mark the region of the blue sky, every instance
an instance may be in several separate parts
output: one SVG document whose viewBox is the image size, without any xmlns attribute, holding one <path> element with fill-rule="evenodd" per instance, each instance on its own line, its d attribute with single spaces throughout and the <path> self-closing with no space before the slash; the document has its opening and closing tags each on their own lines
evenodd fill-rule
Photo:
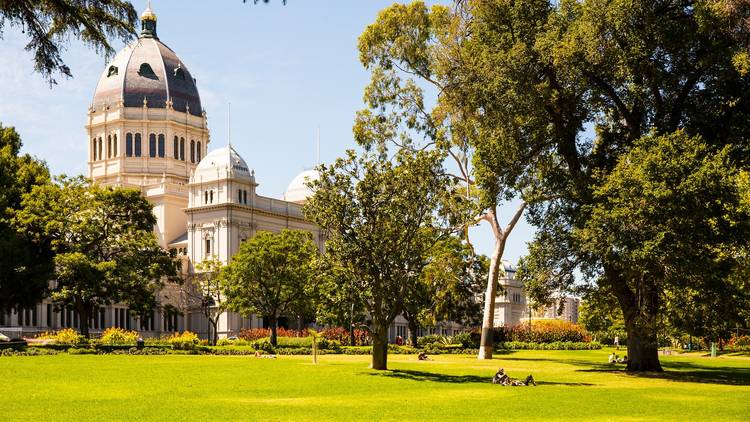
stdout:
<svg viewBox="0 0 750 422">
<path fill-rule="evenodd" d="M 378 11 L 394 2 L 387 0 L 288 0 L 286 7 L 278 0 L 256 5 L 240 1 L 154 0 L 151 5 L 158 17 L 158 32 L 161 40 L 175 51 L 197 80 L 203 106 L 207 112 L 211 138 L 210 150 L 227 144 L 227 103 L 231 101 L 233 145 L 255 170 L 261 194 L 280 198 L 288 184 L 297 173 L 316 164 L 315 132 L 321 127 L 321 161 L 330 162 L 355 145 L 351 130 L 355 112 L 363 106 L 362 93 L 369 76 L 358 61 L 357 36 L 376 18 Z M 0 46 L 0 122 L 7 126 L 15 126 L 22 136 L 25 151 L 47 161 L 53 173 L 82 174 L 86 173 L 86 112 L 106 60 L 73 40 L 63 57 L 75 76 L 71 79 L 58 78 L 59 84 L 51 89 L 45 80 L 33 71 L 32 55 L 24 51 L 26 39 L 18 30 L 6 27 Z M 523 220 L 511 235 L 504 258 L 514 262 L 527 251 L 525 245 L 533 235 L 533 229 Z M 479 252 L 489 254 L 493 245 L 489 226 L 483 225 L 472 230 L 472 238 Z M 501 223 L 507 223 L 515 203 L 502 208 Z M 139 11 L 145 9 L 146 0 L 132 2 Z"/>
</svg>

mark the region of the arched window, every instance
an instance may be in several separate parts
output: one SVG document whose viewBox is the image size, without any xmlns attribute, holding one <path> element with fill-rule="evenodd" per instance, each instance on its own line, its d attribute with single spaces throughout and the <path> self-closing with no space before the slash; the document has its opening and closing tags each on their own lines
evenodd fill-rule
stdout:
<svg viewBox="0 0 750 422">
<path fill-rule="evenodd" d="M 107 77 L 110 77 L 118 74 L 118 67 L 113 65 L 108 68 L 108 73 Z"/>
<path fill-rule="evenodd" d="M 244 204 L 247 204 L 247 191 L 245 190 L 243 190 L 243 200 Z"/>
<path fill-rule="evenodd" d="M 107 158 L 111 158 L 112 154 L 112 136 L 110 135 L 108 135 L 107 140 L 107 150 L 106 154 Z"/>
<path fill-rule="evenodd" d="M 133 137 L 131 133 L 127 133 L 126 136 L 126 156 L 128 157 L 132 157 L 133 155 Z"/>
<path fill-rule="evenodd" d="M 180 138 L 180 160 L 185 161 L 185 153 L 184 155 L 185 149 L 185 142 L 184 138 Z"/>
<path fill-rule="evenodd" d="M 149 78 L 153 78 L 156 76 L 151 66 L 147 63 L 142 63 L 139 68 L 138 74 L 141 76 Z"/>
<path fill-rule="evenodd" d="M 149 135 L 149 155 L 152 159 L 156 157 L 156 135 L 152 133 L 150 134 Z"/>
<path fill-rule="evenodd" d="M 164 134 L 159 134 L 158 137 L 158 155 L 161 159 L 165 157 L 165 138 Z"/>
<path fill-rule="evenodd" d="M 243 202 L 242 199 L 242 190 L 238 190 L 238 203 L 242 203 Z"/>
<path fill-rule="evenodd" d="M 91 151 L 91 161 L 96 161 L 97 159 L 97 141 L 95 137 L 93 140 L 92 138 Z"/>
<path fill-rule="evenodd" d="M 196 147 L 197 155 L 197 161 L 200 162 L 201 160 L 201 156 L 202 152 L 201 149 L 201 143 L 199 142 L 197 142 L 197 149 Z"/>
<path fill-rule="evenodd" d="M 207 204 L 208 202 L 208 191 L 204 191 L 204 204 Z"/>
<path fill-rule="evenodd" d="M 142 155 L 142 149 L 141 134 L 136 132 L 135 137 L 134 153 L 136 157 L 141 157 Z"/>
<path fill-rule="evenodd" d="M 173 155 L 174 159 L 179 159 L 179 140 L 177 136 L 174 136 L 173 145 Z"/>
<path fill-rule="evenodd" d="M 190 155 L 191 163 L 195 163 L 195 141 L 193 140 L 191 140 L 190 145 Z"/>
<path fill-rule="evenodd" d="M 98 159 L 101 160 L 103 159 L 103 142 L 101 137 L 99 137 L 98 140 Z"/>
<path fill-rule="evenodd" d="M 206 242 L 205 251 L 205 255 L 208 256 L 211 254 L 211 241 L 210 239 L 206 239 L 205 244 Z"/>
<path fill-rule="evenodd" d="M 214 203 L 213 202 L 214 193 L 213 190 L 211 190 L 209 195 L 210 199 L 210 203 Z"/>
<path fill-rule="evenodd" d="M 113 139 L 113 157 L 117 157 L 119 155 L 118 150 L 118 145 L 117 134 L 114 134 L 112 135 Z"/>
</svg>

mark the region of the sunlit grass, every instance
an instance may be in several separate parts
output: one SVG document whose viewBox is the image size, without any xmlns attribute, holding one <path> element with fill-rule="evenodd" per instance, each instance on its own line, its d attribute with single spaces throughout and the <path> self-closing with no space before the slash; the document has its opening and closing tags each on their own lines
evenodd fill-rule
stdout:
<svg viewBox="0 0 750 422">
<path fill-rule="evenodd" d="M 389 357 L 390 371 L 378 372 L 368 369 L 369 356 L 320 355 L 318 365 L 312 365 L 310 356 L 282 356 L 277 359 L 257 359 L 251 356 L 171 356 L 71 355 L 0 358 L 0 420 L 291 420 L 444 420 L 747 420 L 750 413 L 750 358 L 744 355 L 709 358 L 697 354 L 662 358 L 667 372 L 662 375 L 633 376 L 606 364 L 608 350 L 594 351 L 523 351 L 500 355 L 492 361 L 478 361 L 472 356 L 434 356 L 432 361 L 418 362 L 415 356 L 395 355 Z M 495 386 L 489 381 L 499 366 L 513 377 L 522 378 L 531 373 L 540 385 L 534 388 Z"/>
</svg>

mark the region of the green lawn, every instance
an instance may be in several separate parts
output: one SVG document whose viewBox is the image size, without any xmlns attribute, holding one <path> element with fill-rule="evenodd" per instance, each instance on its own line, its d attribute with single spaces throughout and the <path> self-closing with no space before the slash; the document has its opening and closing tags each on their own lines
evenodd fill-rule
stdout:
<svg viewBox="0 0 750 422">
<path fill-rule="evenodd" d="M 492 361 L 478 361 L 472 356 L 438 356 L 429 362 L 417 362 L 414 356 L 392 355 L 389 362 L 392 371 L 378 373 L 367 368 L 369 356 L 322 356 L 317 366 L 310 364 L 310 356 L 282 356 L 275 360 L 241 356 L 188 356 L 68 355 L 0 358 L 0 419 L 11 420 L 330 420 L 443 420 L 575 420 L 580 421 L 603 420 L 712 420 L 750 420 L 750 356 L 725 356 L 713 359 L 696 355 L 663 358 L 666 374 L 655 376 L 633 376 L 613 369 L 604 363 L 610 350 L 593 351 L 521 351 L 501 355 Z M 535 388 L 494 386 L 489 379 L 501 365 L 512 377 L 523 377 L 532 372 L 540 385 Z"/>
</svg>

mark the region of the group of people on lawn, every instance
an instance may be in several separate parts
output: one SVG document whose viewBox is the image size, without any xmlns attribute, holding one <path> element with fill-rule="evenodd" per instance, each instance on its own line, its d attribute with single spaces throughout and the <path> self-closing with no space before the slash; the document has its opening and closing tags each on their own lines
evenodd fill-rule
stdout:
<svg viewBox="0 0 750 422">
<path fill-rule="evenodd" d="M 618 357 L 618 355 L 614 352 L 612 352 L 609 356 L 608 360 L 609 364 L 626 364 L 630 361 L 628 361 L 628 356 L 626 355 L 623 357 Z"/>
</svg>

